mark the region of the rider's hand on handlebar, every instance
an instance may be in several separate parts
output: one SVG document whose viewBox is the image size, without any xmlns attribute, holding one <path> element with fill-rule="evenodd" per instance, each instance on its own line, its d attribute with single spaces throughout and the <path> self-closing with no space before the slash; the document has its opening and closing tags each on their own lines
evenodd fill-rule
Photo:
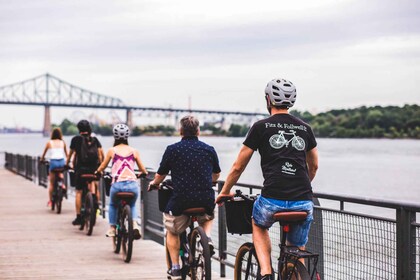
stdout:
<svg viewBox="0 0 420 280">
<path fill-rule="evenodd" d="M 222 193 L 220 193 L 215 200 L 215 203 L 219 205 L 220 206 L 222 206 L 224 202 L 228 201 L 233 199 L 234 195 L 233 193 L 226 194 Z"/>
<path fill-rule="evenodd" d="M 153 190 L 158 190 L 159 188 L 159 184 L 155 184 L 153 180 L 151 183 L 150 181 L 147 191 L 149 192 Z"/>
</svg>

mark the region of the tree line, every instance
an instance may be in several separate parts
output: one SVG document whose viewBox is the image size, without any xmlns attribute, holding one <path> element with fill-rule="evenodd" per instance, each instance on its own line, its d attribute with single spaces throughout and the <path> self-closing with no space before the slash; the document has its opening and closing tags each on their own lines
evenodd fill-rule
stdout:
<svg viewBox="0 0 420 280">
<path fill-rule="evenodd" d="M 392 106 L 381 107 L 381 106 L 368 107 L 364 106 L 353 109 L 332 110 L 314 115 L 308 112 L 291 111 L 291 114 L 295 115 L 311 125 L 315 135 L 318 137 L 341 138 L 407 138 L 420 139 L 420 106 L 416 105 L 406 105 L 402 107 Z"/>
<path fill-rule="evenodd" d="M 420 139 L 420 106 L 416 105 L 406 105 L 402 107 L 392 106 L 381 107 L 381 106 L 368 107 L 364 106 L 352 109 L 348 109 L 332 110 L 317 114 L 312 114 L 307 111 L 302 112 L 297 110 L 291 110 L 291 114 L 300 118 L 304 121 L 311 125 L 315 135 L 318 137 L 339 138 L 405 138 Z M 251 124 L 232 124 L 226 129 L 219 124 L 205 123 L 200 127 L 202 134 L 207 135 L 238 137 L 244 137 L 247 133 Z M 178 134 L 175 127 L 166 125 L 150 125 L 146 126 L 137 126 L 132 129 L 132 136 L 151 135 L 159 135 L 170 136 Z M 66 119 L 59 125 L 64 135 L 74 135 L 78 133 L 76 124 Z M 95 133 L 105 136 L 112 136 L 112 125 L 100 125 L 92 124 L 92 128 Z"/>
</svg>

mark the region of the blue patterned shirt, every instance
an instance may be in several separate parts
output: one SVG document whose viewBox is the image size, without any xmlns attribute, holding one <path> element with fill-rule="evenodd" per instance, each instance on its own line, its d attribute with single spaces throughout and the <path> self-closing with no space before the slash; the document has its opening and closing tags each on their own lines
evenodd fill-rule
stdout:
<svg viewBox="0 0 420 280">
<path fill-rule="evenodd" d="M 208 214 L 212 214 L 215 206 L 214 202 L 215 196 L 212 186 L 212 173 L 220 173 L 220 168 L 217 154 L 214 148 L 197 139 L 199 138 L 195 136 L 193 137 L 183 137 L 182 140 L 167 147 L 163 156 L 157 173 L 161 175 L 167 175 L 170 171 L 174 189 L 173 194 L 167 205 L 165 212 L 174 215 L 181 215 L 184 209 L 195 207 L 206 207 Z"/>
</svg>

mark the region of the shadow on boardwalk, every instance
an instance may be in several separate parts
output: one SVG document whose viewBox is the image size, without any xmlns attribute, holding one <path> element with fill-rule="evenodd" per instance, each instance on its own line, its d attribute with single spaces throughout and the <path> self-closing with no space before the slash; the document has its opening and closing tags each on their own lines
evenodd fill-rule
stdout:
<svg viewBox="0 0 420 280">
<path fill-rule="evenodd" d="M 46 207 L 47 197 L 47 190 L 4 169 L 0 169 L 0 279 L 166 279 L 166 267 L 164 247 L 152 241 L 144 240 L 135 241 L 132 260 L 129 264 L 124 263 L 119 255 L 113 254 L 111 240 L 104 235 L 108 226 L 107 220 L 100 218 L 95 227 L 92 236 L 87 236 L 76 227 L 72 226 L 71 222 L 74 218 L 74 204 L 64 199 L 62 214 L 58 215 Z"/>
</svg>

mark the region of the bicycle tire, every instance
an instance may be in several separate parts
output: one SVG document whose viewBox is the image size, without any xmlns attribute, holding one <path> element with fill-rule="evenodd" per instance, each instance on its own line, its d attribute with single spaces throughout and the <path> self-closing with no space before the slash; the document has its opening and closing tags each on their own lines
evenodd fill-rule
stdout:
<svg viewBox="0 0 420 280">
<path fill-rule="evenodd" d="M 117 218 L 116 233 L 114 237 L 113 238 L 113 251 L 115 254 L 119 254 L 121 247 L 122 236 L 121 231 L 121 215 L 122 209 L 120 206 L 117 211 Z"/>
<path fill-rule="evenodd" d="M 54 211 L 55 209 L 55 202 L 56 198 L 55 200 L 55 194 L 53 193 L 51 204 L 51 211 Z"/>
<path fill-rule="evenodd" d="M 86 232 L 86 233 L 89 237 L 92 233 L 94 224 L 95 224 L 96 214 L 92 193 L 89 192 L 86 194 L 85 205 L 84 221 Z"/>
<path fill-rule="evenodd" d="M 55 203 L 56 205 L 56 213 L 59 214 L 61 213 L 62 203 L 62 197 L 58 197 Z"/>
<path fill-rule="evenodd" d="M 310 280 L 311 278 L 305 266 L 302 262 L 298 261 L 297 262 L 295 268 L 292 262 L 288 261 L 286 266 L 283 270 L 281 277 L 282 280 Z M 294 267 L 293 271 L 289 277 L 287 277 L 293 267 Z"/>
<path fill-rule="evenodd" d="M 210 249 L 208 244 L 208 240 L 207 236 L 202 227 L 195 227 L 191 234 L 190 244 L 191 252 L 190 259 L 191 269 L 190 267 L 191 273 L 191 279 L 207 280 L 211 280 L 211 258 Z"/>
<path fill-rule="evenodd" d="M 245 280 L 257 279 L 258 274 L 260 273 L 260 269 L 257 257 L 256 256 L 255 249 L 253 243 L 248 242 L 241 245 L 237 252 L 235 261 L 234 272 L 234 279 L 238 280 L 247 279 Z"/>
<path fill-rule="evenodd" d="M 121 244 L 122 250 L 122 254 L 123 260 L 127 263 L 129 263 L 131 259 L 132 255 L 133 243 L 134 236 L 133 235 L 133 224 L 131 212 L 131 209 L 129 205 L 125 205 L 123 209 L 123 212 L 121 217 L 122 225 L 122 231 L 121 229 L 122 236 L 122 240 Z"/>
<path fill-rule="evenodd" d="M 63 192 L 60 188 L 62 187 L 58 185 L 57 187 L 55 196 L 53 204 L 57 205 L 56 206 L 56 210 L 57 214 L 60 214 L 61 212 L 63 196 Z"/>
</svg>

